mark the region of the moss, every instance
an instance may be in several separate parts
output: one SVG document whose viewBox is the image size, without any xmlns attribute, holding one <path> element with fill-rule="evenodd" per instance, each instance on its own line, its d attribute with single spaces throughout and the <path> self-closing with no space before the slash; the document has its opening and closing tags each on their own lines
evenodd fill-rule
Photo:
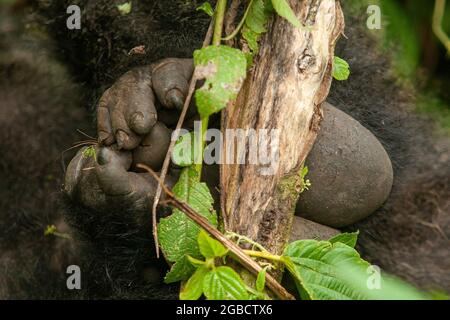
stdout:
<svg viewBox="0 0 450 320">
<path fill-rule="evenodd" d="M 302 174 L 303 166 L 302 169 L 293 173 L 282 178 L 278 185 L 278 194 L 280 195 L 280 199 L 284 201 L 289 199 L 290 197 L 294 197 L 295 202 L 299 194 L 303 187 L 303 181 Z"/>
</svg>

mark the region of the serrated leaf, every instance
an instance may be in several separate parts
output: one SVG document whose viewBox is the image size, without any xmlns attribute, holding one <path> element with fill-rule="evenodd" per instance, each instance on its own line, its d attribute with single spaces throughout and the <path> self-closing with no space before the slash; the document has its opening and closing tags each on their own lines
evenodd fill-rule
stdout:
<svg viewBox="0 0 450 320">
<path fill-rule="evenodd" d="M 350 67 L 348 63 L 344 60 L 343 59 L 336 56 L 334 58 L 333 66 L 333 70 L 332 74 L 335 79 L 339 81 L 343 81 L 348 79 L 350 75 Z"/>
<path fill-rule="evenodd" d="M 182 281 L 186 280 L 192 275 L 196 268 L 193 265 L 186 257 L 184 257 L 179 260 L 173 264 L 170 270 L 166 275 L 164 279 L 164 282 L 168 284 Z"/>
<path fill-rule="evenodd" d="M 279 15 L 287 20 L 293 25 L 296 27 L 301 27 L 300 21 L 298 19 L 286 0 L 271 0 L 274 9 L 277 13 Z"/>
<path fill-rule="evenodd" d="M 354 248 L 339 242 L 333 244 L 328 241 L 300 240 L 291 244 L 286 248 L 283 258 L 288 269 L 296 279 L 296 284 L 303 299 L 322 300 L 332 300 L 350 299 L 354 300 L 371 299 L 425 299 L 424 295 L 406 283 L 388 276 L 374 275 L 374 267 L 362 259 Z M 370 287 L 371 277 L 379 277 L 379 288 Z"/>
<path fill-rule="evenodd" d="M 205 277 L 203 283 L 203 291 L 208 300 L 249 300 L 249 295 L 246 289 L 246 287 L 243 281 L 240 277 L 234 270 L 229 267 L 223 266 L 212 269 Z"/>
<path fill-rule="evenodd" d="M 253 0 L 250 5 L 248 13 L 245 22 L 246 27 L 252 31 L 257 34 L 265 33 L 267 31 L 266 27 L 269 17 L 267 10 L 265 9 L 264 0 Z"/>
<path fill-rule="evenodd" d="M 196 270 L 194 274 L 190 277 L 186 284 L 180 293 L 180 300 L 198 300 L 202 296 L 203 292 L 203 282 L 206 275 L 209 271 L 204 265 Z"/>
<path fill-rule="evenodd" d="M 339 242 L 347 245 L 353 248 L 356 246 L 357 241 L 359 233 L 359 231 L 352 233 L 342 233 L 335 236 L 329 240 L 328 241 L 333 244 Z"/>
<path fill-rule="evenodd" d="M 258 274 L 256 282 L 256 289 L 258 292 L 262 292 L 264 291 L 266 278 L 267 268 L 263 268 Z"/>
<path fill-rule="evenodd" d="M 178 262 L 182 261 L 183 264 L 177 268 L 185 270 L 185 263 L 192 266 L 185 256 L 188 255 L 200 260 L 201 256 L 197 241 L 197 238 L 200 231 L 200 227 L 183 213 L 176 208 L 170 217 L 161 219 L 158 228 L 159 242 L 166 258 L 170 262 Z M 213 208 L 213 199 L 206 184 L 199 182 L 198 174 L 194 167 L 188 167 L 183 170 L 177 183 L 172 191 L 178 199 L 189 204 L 194 210 L 207 219 L 215 226 L 217 226 L 217 215 Z M 175 269 L 176 263 L 173 267 Z"/>
<path fill-rule="evenodd" d="M 301 240 L 292 243 L 286 248 L 283 258 L 285 260 L 286 266 L 296 280 L 296 284 L 302 299 L 319 300 L 359 300 L 368 298 L 364 293 L 350 285 L 341 275 L 339 269 L 344 263 L 353 265 L 356 268 L 367 269 L 370 265 L 360 257 L 356 250 L 344 244 L 340 243 L 331 244 L 329 241 Z"/>
<path fill-rule="evenodd" d="M 195 95 L 199 113 L 202 118 L 207 117 L 221 110 L 226 107 L 228 103 L 236 98 L 239 91 L 246 76 L 246 58 L 243 52 L 237 49 L 222 45 L 218 46 L 210 46 L 194 52 L 194 61 L 198 77 L 205 80 L 204 85 L 196 91 Z"/>
<path fill-rule="evenodd" d="M 210 3 L 209 2 L 205 2 L 196 9 L 198 11 L 202 11 L 204 12 L 211 17 L 214 15 L 214 11 Z"/>
<path fill-rule="evenodd" d="M 226 248 L 218 241 L 212 238 L 203 230 L 201 230 L 198 236 L 198 243 L 200 251 L 203 256 L 208 259 L 211 258 L 220 258 L 226 255 L 228 252 L 227 248 Z"/>
<path fill-rule="evenodd" d="M 194 132 L 190 132 L 180 136 L 175 144 L 172 155 L 172 162 L 177 165 L 183 167 L 187 167 L 194 164 L 194 158 L 195 160 L 201 143 L 196 141 L 196 136 Z"/>
</svg>

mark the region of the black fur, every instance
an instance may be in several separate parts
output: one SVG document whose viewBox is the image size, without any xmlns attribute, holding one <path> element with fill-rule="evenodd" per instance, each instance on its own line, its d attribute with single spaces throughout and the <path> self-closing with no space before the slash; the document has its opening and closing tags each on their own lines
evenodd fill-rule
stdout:
<svg viewBox="0 0 450 320">
<path fill-rule="evenodd" d="M 0 276 L 0 298 L 176 298 L 177 287 L 146 281 L 148 273 L 155 272 L 150 222 L 137 226 L 124 211 L 100 213 L 73 206 L 62 206 L 59 192 L 62 175 L 58 160 L 60 153 L 74 142 L 83 139 L 74 130 L 90 123 L 83 113 L 83 104 L 94 108 L 96 99 L 103 89 L 132 67 L 149 63 L 163 57 L 190 57 L 194 49 L 200 46 L 209 21 L 204 14 L 194 11 L 199 1 L 133 1 L 132 13 L 122 17 L 115 6 L 123 1 L 42 1 L 35 2 L 33 10 L 25 16 L 37 30 L 48 32 L 50 40 L 30 40 L 29 33 L 0 31 L 0 47 L 8 49 L 0 61 L 1 140 L 0 146 L 1 156 L 0 267 L 8 271 Z M 367 35 L 364 21 L 347 16 L 347 39 L 341 39 L 337 54 L 351 63 L 352 75 L 348 81 L 333 83 L 329 101 L 359 120 L 378 137 L 388 151 L 395 166 L 395 184 L 393 192 L 385 206 L 372 216 L 351 229 L 361 229 L 360 248 L 365 257 L 383 268 L 424 288 L 439 287 L 450 291 L 448 244 L 450 229 L 449 218 L 445 215 L 449 208 L 448 138 L 434 134 L 433 123 L 414 114 L 414 94 L 394 83 L 387 57 L 376 53 L 376 41 Z M 81 265 L 83 279 L 81 292 L 70 292 L 65 287 L 65 267 L 70 264 Z M 78 3 L 82 9 L 82 31 L 69 31 L 66 27 L 66 6 Z M 57 224 L 72 234 L 72 241 L 42 235 L 47 224 Z M 129 49 L 142 44 L 146 45 L 146 56 L 128 56 Z M 70 76 L 60 64 L 55 63 L 55 56 L 70 72 Z M 41 60 L 36 59 L 36 52 L 41 52 Z M 71 229 L 64 222 L 69 222 Z"/>
<path fill-rule="evenodd" d="M 329 101 L 358 120 L 380 140 L 386 149 L 394 165 L 394 187 L 386 204 L 373 215 L 351 228 L 361 230 L 359 248 L 365 258 L 387 271 L 407 280 L 425 289 L 440 288 L 450 292 L 450 255 L 448 251 L 450 228 L 450 219 L 448 215 L 450 207 L 450 169 L 449 165 L 450 143 L 448 136 L 440 136 L 434 123 L 429 119 L 419 116 L 414 112 L 415 100 L 414 92 L 406 89 L 396 83 L 391 71 L 390 61 L 387 56 L 378 54 L 376 39 L 368 35 L 364 20 L 347 15 L 346 19 L 347 27 L 345 32 L 348 38 L 340 40 L 336 54 L 350 62 L 352 74 L 348 81 L 333 83 Z"/>
</svg>

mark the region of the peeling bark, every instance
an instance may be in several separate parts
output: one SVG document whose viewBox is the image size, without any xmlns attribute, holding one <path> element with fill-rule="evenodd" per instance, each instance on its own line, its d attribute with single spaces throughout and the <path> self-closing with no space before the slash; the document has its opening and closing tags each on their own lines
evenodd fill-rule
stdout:
<svg viewBox="0 0 450 320">
<path fill-rule="evenodd" d="M 233 129 L 279 130 L 278 159 L 278 168 L 274 175 L 262 175 L 261 170 L 264 166 L 249 163 L 250 142 L 245 140 L 245 147 L 234 151 L 238 156 L 246 159 L 245 164 L 225 164 L 221 166 L 221 198 L 222 216 L 225 229 L 244 235 L 258 242 L 274 254 L 281 254 L 289 240 L 296 204 L 301 186 L 300 170 L 315 141 L 322 117 L 321 106 L 328 94 L 332 78 L 332 66 L 335 44 L 344 27 L 344 20 L 339 2 L 334 0 L 288 0 L 291 7 L 306 28 L 295 28 L 283 18 L 277 16 L 269 23 L 268 31 L 261 40 L 260 52 L 252 68 L 234 105 L 227 108 L 223 113 L 222 130 Z M 228 150 L 224 147 L 222 154 L 226 160 Z M 225 137 L 225 147 L 231 142 Z M 281 272 L 274 276 L 281 276 Z"/>
</svg>

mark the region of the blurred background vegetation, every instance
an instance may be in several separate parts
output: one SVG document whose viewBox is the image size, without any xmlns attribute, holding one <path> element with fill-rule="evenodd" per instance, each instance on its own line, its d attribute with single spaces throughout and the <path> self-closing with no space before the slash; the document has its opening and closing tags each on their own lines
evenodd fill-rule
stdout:
<svg viewBox="0 0 450 320">
<path fill-rule="evenodd" d="M 365 14 L 369 4 L 380 5 L 382 17 L 382 29 L 373 31 L 374 36 L 381 38 L 382 47 L 378 49 L 385 54 L 391 55 L 392 61 L 392 70 L 396 78 L 405 85 L 410 87 L 416 94 L 417 110 L 427 114 L 436 119 L 440 124 L 442 130 L 450 134 L 450 54 L 442 42 L 438 39 L 433 31 L 433 18 L 436 0 L 354 0 L 350 2 L 355 14 Z M 443 19 L 442 28 L 446 34 L 450 36 L 450 1 L 444 1 L 445 5 L 443 13 Z"/>
</svg>

